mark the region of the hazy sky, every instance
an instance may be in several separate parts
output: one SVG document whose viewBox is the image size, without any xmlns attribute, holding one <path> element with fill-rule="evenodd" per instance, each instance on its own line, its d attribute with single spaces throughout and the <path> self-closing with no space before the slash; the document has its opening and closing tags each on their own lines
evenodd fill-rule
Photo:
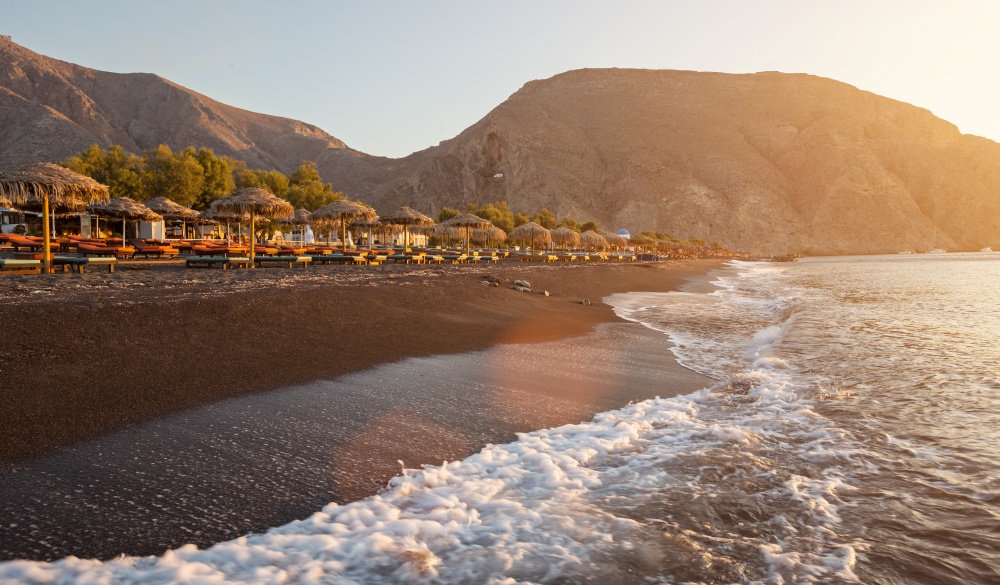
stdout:
<svg viewBox="0 0 1000 585">
<path fill-rule="evenodd" d="M 96 69 L 119 72 L 152 72 L 227 104 L 313 123 L 360 151 L 398 157 L 451 138 L 482 117 L 528 81 L 583 67 L 625 67 L 733 72 L 779 71 L 802 72 L 833 78 L 876 93 L 924 107 L 968 132 L 1000 141 L 1000 0 L 796 1 L 495 1 L 250 1 L 242 0 L 92 1 L 0 0 L 0 32 L 33 51 Z"/>
</svg>

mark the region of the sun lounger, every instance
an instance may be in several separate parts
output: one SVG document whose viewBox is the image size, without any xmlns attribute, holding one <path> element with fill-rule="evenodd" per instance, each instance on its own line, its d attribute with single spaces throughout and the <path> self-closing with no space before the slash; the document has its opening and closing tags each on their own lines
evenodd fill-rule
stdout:
<svg viewBox="0 0 1000 585">
<path fill-rule="evenodd" d="M 134 254 L 136 250 L 130 246 L 103 246 L 91 244 L 84 244 L 82 243 L 78 245 L 78 252 L 83 256 L 109 256 L 117 258 L 125 258 Z"/>
<path fill-rule="evenodd" d="M 468 256 L 465 254 L 441 254 L 442 261 L 454 264 L 461 263 L 466 263 L 468 260 Z"/>
<path fill-rule="evenodd" d="M 558 260 L 558 256 L 551 254 L 518 254 L 517 257 L 520 262 L 553 262 Z"/>
<path fill-rule="evenodd" d="M 70 271 L 77 272 L 83 274 L 86 266 L 107 266 L 109 273 L 113 273 L 117 260 L 115 257 L 98 257 L 94 258 L 86 257 L 60 257 L 58 256 L 53 258 L 53 267 L 62 267 L 63 272 Z"/>
<path fill-rule="evenodd" d="M 44 244 L 21 236 L 9 235 L 7 239 L 14 248 L 16 250 L 35 250 L 44 248 Z"/>
<path fill-rule="evenodd" d="M 249 258 L 245 257 L 206 256 L 205 256 L 200 256 L 196 257 L 188 257 L 185 265 L 189 268 L 206 268 L 219 267 L 223 269 L 227 269 L 235 267 L 247 267 L 249 264 Z"/>
<path fill-rule="evenodd" d="M 311 265 L 314 259 L 310 256 L 277 256 L 255 256 L 255 263 L 258 267 L 262 267 L 266 263 L 274 264 L 274 263 L 287 265 L 288 268 L 292 268 L 296 264 L 305 268 Z"/>
<path fill-rule="evenodd" d="M 0 259 L 0 272 L 9 273 L 20 273 L 41 274 L 42 262 L 39 260 L 27 260 L 5 259 Z"/>
<path fill-rule="evenodd" d="M 324 264 L 334 263 L 341 264 L 345 264 L 364 265 L 368 264 L 368 259 L 363 256 L 358 256 L 346 255 L 335 253 L 336 254 L 310 255 L 314 262 L 318 262 Z"/>
</svg>

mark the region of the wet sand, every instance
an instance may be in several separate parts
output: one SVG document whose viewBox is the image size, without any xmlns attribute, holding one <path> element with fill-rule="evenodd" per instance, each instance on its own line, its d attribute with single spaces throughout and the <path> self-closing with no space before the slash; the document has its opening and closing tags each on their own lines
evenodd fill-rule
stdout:
<svg viewBox="0 0 1000 585">
<path fill-rule="evenodd" d="M 0 348 L 3 401 L 12 406 L 0 414 L 0 447 L 7 462 L 0 470 L 0 558 L 54 559 L 68 554 L 106 558 L 120 554 L 152 554 L 188 542 L 205 545 L 301 518 L 331 501 L 346 502 L 373 494 L 401 469 L 465 457 L 490 443 L 508 442 L 518 432 L 576 422 L 631 401 L 692 391 L 710 382 L 674 364 L 666 338 L 636 325 L 621 323 L 599 299 L 614 292 L 670 290 L 719 264 L 711 261 L 687 261 L 655 265 L 396 267 L 374 272 L 339 266 L 305 271 L 271 270 L 247 273 L 156 270 L 19 279 L 37 293 L 4 280 Z M 515 292 L 507 281 L 523 277 L 552 296 Z M 480 285 L 486 275 L 504 282 L 499 288 Z"/>
</svg>

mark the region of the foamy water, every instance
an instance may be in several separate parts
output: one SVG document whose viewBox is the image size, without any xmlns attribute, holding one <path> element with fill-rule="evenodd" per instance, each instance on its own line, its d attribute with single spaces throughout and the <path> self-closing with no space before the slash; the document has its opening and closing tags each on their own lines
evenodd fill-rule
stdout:
<svg viewBox="0 0 1000 585">
<path fill-rule="evenodd" d="M 520 435 L 514 443 L 489 447 L 467 459 L 400 475 L 381 495 L 345 506 L 331 505 L 307 519 L 201 550 L 186 546 L 159 557 L 125 558 L 102 562 L 70 558 L 51 563 L 18 561 L 0 564 L 0 582 L 187 583 L 729 583 L 987 583 L 1000 581 L 1000 477 L 997 462 L 1000 343 L 1000 263 L 989 254 L 939 257 L 827 259 L 791 264 L 736 263 L 716 278 L 716 292 L 616 295 L 606 300 L 622 316 L 668 335 L 680 363 L 719 382 L 689 396 L 649 400 L 599 415 L 589 422 Z"/>
</svg>

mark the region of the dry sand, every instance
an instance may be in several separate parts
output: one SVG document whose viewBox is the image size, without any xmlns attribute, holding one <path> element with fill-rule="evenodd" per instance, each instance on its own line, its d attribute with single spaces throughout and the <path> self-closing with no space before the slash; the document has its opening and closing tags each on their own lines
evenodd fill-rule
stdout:
<svg viewBox="0 0 1000 585">
<path fill-rule="evenodd" d="M 0 349 L 3 410 L 0 414 L 0 447 L 8 464 L 1 466 L 0 559 L 156 553 L 187 542 L 204 545 L 299 518 L 331 501 L 346 502 L 373 494 L 400 469 L 465 457 L 487 444 L 510 441 L 515 433 L 585 420 L 594 414 L 638 400 L 696 390 L 709 382 L 675 364 L 664 336 L 621 321 L 599 299 L 614 292 L 670 290 L 720 264 L 714 261 L 680 261 L 653 265 L 396 267 L 380 270 L 334 267 L 305 270 L 197 271 L 170 268 L 3 280 Z M 515 292 L 507 281 L 523 277 L 552 296 Z M 498 288 L 479 284 L 484 274 L 505 282 Z"/>
</svg>

